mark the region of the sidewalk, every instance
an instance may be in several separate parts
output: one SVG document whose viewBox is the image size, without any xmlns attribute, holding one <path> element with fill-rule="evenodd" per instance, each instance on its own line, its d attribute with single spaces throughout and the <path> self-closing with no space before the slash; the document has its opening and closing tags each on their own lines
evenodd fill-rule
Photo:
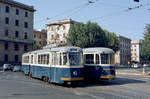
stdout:
<svg viewBox="0 0 150 99">
<path fill-rule="evenodd" d="M 119 75 L 130 75 L 143 76 L 150 76 L 149 72 L 145 72 L 143 75 L 143 68 L 136 69 L 132 68 L 126 68 L 124 69 L 116 69 L 116 74 Z"/>
</svg>

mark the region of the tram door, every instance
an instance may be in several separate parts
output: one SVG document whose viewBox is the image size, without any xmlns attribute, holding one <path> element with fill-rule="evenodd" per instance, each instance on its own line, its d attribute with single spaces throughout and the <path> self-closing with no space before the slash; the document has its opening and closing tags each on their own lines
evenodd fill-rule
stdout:
<svg viewBox="0 0 150 99">
<path fill-rule="evenodd" d="M 100 55 L 98 54 L 93 55 L 95 56 L 95 60 L 94 58 L 95 62 L 95 71 L 96 75 L 95 73 L 96 76 L 94 77 L 98 78 L 99 78 L 99 77 L 101 74 L 102 69 L 100 65 Z"/>
<path fill-rule="evenodd" d="M 53 54 L 52 52 L 52 67 L 51 71 L 52 69 L 51 73 L 52 75 L 51 76 L 51 80 L 52 78 L 53 82 L 58 82 L 59 80 L 59 76 L 58 78 L 59 74 L 59 68 L 60 70 L 59 65 L 59 53 L 58 52 L 54 52 Z"/>
</svg>

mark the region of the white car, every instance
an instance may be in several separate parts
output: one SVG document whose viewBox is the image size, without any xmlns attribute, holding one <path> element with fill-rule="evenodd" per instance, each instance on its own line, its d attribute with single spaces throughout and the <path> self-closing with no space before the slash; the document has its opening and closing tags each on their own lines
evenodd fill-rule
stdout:
<svg viewBox="0 0 150 99">
<path fill-rule="evenodd" d="M 143 67 L 149 67 L 150 65 L 150 64 L 143 64 Z"/>
<path fill-rule="evenodd" d="M 10 64 L 4 64 L 3 67 L 3 71 L 12 70 L 12 67 L 14 67 Z"/>
<path fill-rule="evenodd" d="M 140 64 L 133 64 L 132 67 L 134 68 L 138 68 L 143 66 Z"/>
</svg>

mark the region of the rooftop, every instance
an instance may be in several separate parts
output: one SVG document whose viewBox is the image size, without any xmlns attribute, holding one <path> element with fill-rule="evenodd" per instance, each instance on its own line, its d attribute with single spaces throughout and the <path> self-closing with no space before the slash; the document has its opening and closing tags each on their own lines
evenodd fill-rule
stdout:
<svg viewBox="0 0 150 99">
<path fill-rule="evenodd" d="M 47 26 L 54 25 L 59 25 L 67 23 L 74 23 L 75 21 L 71 19 L 63 19 L 65 20 L 61 20 L 50 22 L 47 24 L 46 23 Z"/>
<path fill-rule="evenodd" d="M 2 3 L 10 5 L 21 8 L 27 10 L 34 12 L 35 10 L 33 6 L 29 6 L 19 2 L 12 0 L 0 0 L 0 3 Z"/>
</svg>

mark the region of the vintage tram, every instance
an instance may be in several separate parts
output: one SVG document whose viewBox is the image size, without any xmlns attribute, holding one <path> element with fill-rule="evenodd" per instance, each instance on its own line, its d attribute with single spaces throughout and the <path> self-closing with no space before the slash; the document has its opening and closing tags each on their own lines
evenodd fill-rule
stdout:
<svg viewBox="0 0 150 99">
<path fill-rule="evenodd" d="M 104 79 L 106 80 L 111 79 L 115 79 L 115 72 L 114 57 L 114 51 L 112 49 L 100 47 L 96 47 L 94 48 L 87 48 L 83 49 L 84 63 L 84 71 L 85 79 L 88 80 L 99 80 Z"/>
<path fill-rule="evenodd" d="M 30 52 L 23 54 L 22 59 L 22 69 L 25 74 L 30 76 L 34 78 L 38 78 L 43 80 L 46 81 L 60 84 L 76 82 L 79 82 L 84 80 L 83 67 L 83 53 L 81 48 L 77 47 L 55 47 L 53 48 L 47 48 L 40 50 Z"/>
</svg>

